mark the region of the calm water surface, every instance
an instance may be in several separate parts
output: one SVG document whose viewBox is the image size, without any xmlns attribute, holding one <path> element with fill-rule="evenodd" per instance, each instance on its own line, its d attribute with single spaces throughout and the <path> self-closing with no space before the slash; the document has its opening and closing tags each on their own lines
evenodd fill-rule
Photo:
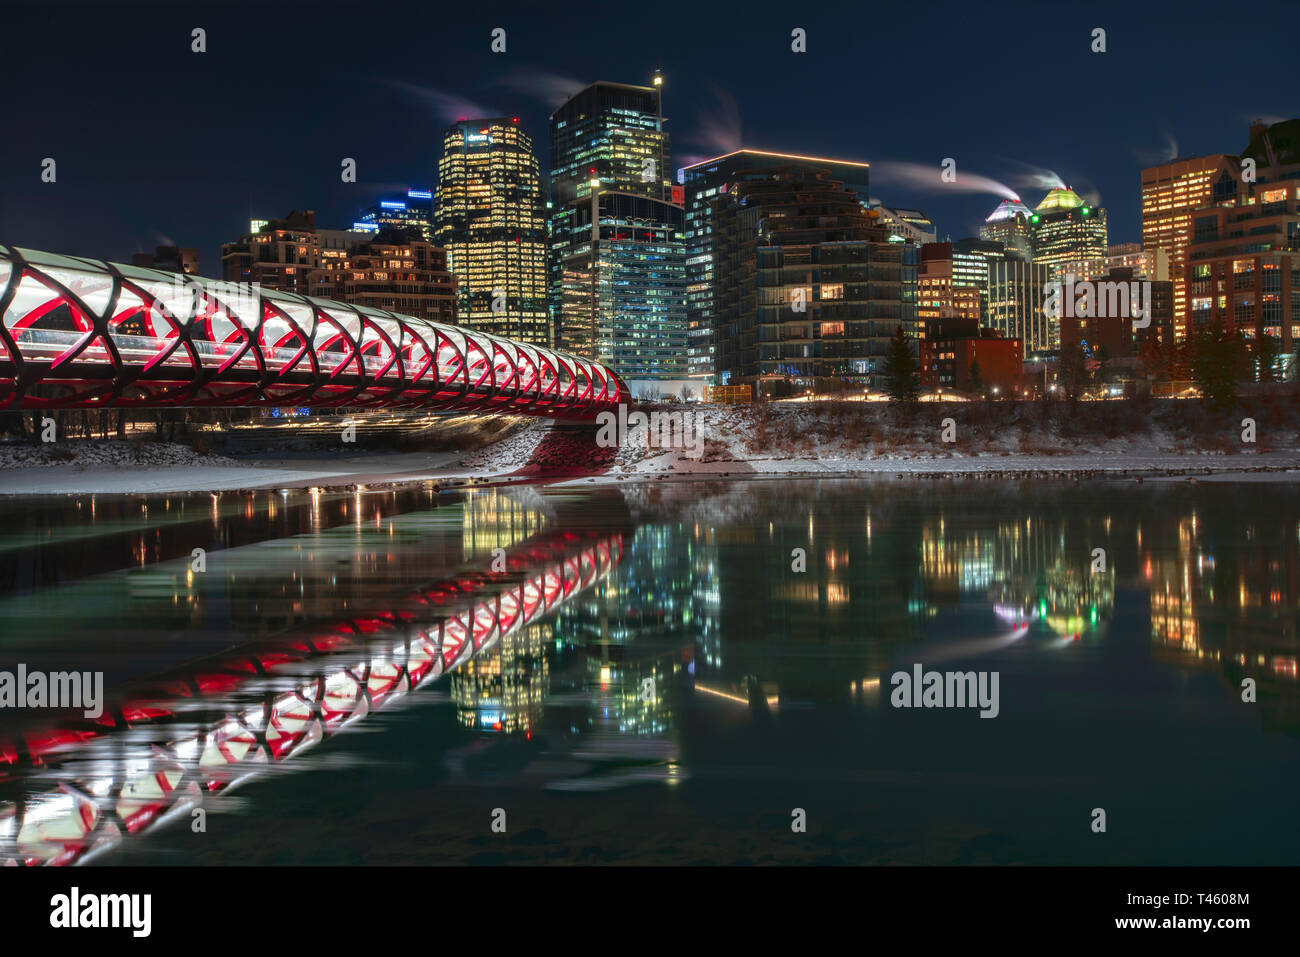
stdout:
<svg viewBox="0 0 1300 957">
<path fill-rule="evenodd" d="M 877 481 L 662 483 L 595 490 L 274 492 L 4 500 L 0 510 L 0 669 L 102 671 L 109 703 L 103 718 L 0 709 L 0 860 L 165 864 L 608 862 L 629 863 L 1300 863 L 1294 808 L 1300 789 L 1300 689 L 1297 682 L 1300 490 L 1287 483 Z M 891 707 L 891 674 L 925 670 L 997 672 L 999 715 L 983 720 L 976 709 Z M 1093 808 L 1106 810 L 1106 833 L 1092 832 Z M 1256 681 L 1258 701 L 1242 702 L 1244 678 Z M 807 816 L 806 834 L 791 831 L 795 808 Z M 491 831 L 495 808 L 505 811 L 506 833 Z"/>
</svg>

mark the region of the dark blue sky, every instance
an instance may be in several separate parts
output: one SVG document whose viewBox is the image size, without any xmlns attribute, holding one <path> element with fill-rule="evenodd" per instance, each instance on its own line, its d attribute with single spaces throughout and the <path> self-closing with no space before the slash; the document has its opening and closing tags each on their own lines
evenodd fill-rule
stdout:
<svg viewBox="0 0 1300 957">
<path fill-rule="evenodd" d="M 384 190 L 433 180 L 441 129 L 459 114 L 479 109 L 521 117 L 549 167 L 547 117 L 569 86 L 602 78 L 643 84 L 660 65 L 675 166 L 739 145 L 873 162 L 873 193 L 887 204 L 923 207 L 938 224 L 940 237 L 971 235 L 999 198 L 940 184 L 939 164 L 954 157 L 960 178 L 977 173 L 1010 185 L 1032 206 L 1043 196 L 1034 171 L 1050 171 L 1108 209 L 1112 243 L 1139 240 L 1139 169 L 1166 157 L 1243 150 L 1251 117 L 1300 117 L 1300 75 L 1295 4 L 1106 3 L 780 3 L 314 4 L 67 4 L 56 2 L 0 9 L 5 128 L 0 147 L 0 242 L 122 261 L 163 241 L 199 248 L 202 274 L 219 274 L 219 245 L 245 231 L 250 214 L 269 217 L 311 207 L 322 225 L 343 226 Z M 207 29 L 208 53 L 190 53 L 190 29 Z M 358 161 L 359 183 L 340 183 L 340 160 Z M 790 52 L 792 28 L 808 30 L 808 53 Z M 40 182 L 41 159 L 56 158 L 58 183 Z M 507 53 L 490 53 L 491 30 L 507 29 Z M 1107 53 L 1090 52 L 1092 28 L 1107 29 Z"/>
</svg>

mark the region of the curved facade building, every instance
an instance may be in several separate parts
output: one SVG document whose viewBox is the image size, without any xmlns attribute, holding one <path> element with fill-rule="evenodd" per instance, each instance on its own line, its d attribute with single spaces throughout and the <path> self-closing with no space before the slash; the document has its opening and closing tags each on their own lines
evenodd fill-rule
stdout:
<svg viewBox="0 0 1300 957">
<path fill-rule="evenodd" d="M 628 389 L 618 376 L 600 364 L 556 351 L 375 308 L 95 260 L 0 246 L 0 409 L 244 406 L 372 407 L 494 412 L 584 420 L 630 400 Z"/>
<path fill-rule="evenodd" d="M 979 236 L 981 240 L 1001 242 L 1007 252 L 1017 255 L 1024 259 L 1029 259 L 1032 253 L 1032 245 L 1030 233 L 1030 220 L 1033 212 L 1024 204 L 1018 200 L 1004 199 L 987 218 L 979 230 Z"/>
</svg>

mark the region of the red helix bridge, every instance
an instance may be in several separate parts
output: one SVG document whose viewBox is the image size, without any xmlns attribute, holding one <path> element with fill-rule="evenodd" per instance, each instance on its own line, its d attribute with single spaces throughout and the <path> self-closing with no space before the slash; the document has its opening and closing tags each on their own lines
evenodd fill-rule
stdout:
<svg viewBox="0 0 1300 957">
<path fill-rule="evenodd" d="M 387 707 L 498 644 L 505 637 L 542 620 L 609 575 L 624 557 L 622 532 L 541 533 L 507 553 L 504 571 L 468 571 L 395 598 L 385 609 L 362 612 L 253 643 L 177 671 L 117 697 L 97 720 L 72 713 L 50 723 L 0 734 L 0 865 L 55 866 L 85 863 L 132 837 L 190 816 L 191 812 Z"/>
<path fill-rule="evenodd" d="M 586 422 L 630 399 L 627 386 L 612 370 L 590 360 L 497 336 L 364 306 L 77 257 L 0 245 L 0 410 L 201 407 L 383 408 L 514 414 Z"/>
</svg>

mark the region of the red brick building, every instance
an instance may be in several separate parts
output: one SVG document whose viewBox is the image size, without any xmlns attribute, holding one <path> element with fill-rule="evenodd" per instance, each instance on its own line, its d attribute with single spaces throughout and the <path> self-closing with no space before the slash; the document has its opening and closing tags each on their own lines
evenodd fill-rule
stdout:
<svg viewBox="0 0 1300 957">
<path fill-rule="evenodd" d="M 947 388 L 962 392 L 1012 394 L 1019 388 L 1023 358 L 1023 346 L 1020 338 L 1006 338 L 991 328 L 980 329 L 977 322 L 969 320 L 947 320 L 927 324 L 926 337 L 919 342 L 920 372 L 921 386 L 926 389 Z"/>
</svg>

